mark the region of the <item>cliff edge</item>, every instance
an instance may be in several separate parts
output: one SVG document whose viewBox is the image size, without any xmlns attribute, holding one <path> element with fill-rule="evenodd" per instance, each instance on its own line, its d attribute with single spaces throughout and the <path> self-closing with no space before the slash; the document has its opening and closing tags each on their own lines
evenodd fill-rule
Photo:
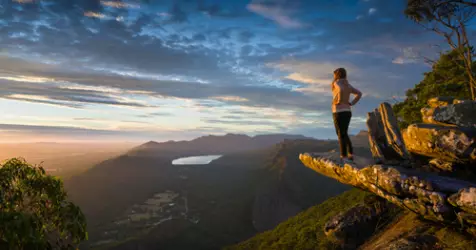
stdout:
<svg viewBox="0 0 476 250">
<path fill-rule="evenodd" d="M 438 97 L 428 101 L 429 107 L 422 109 L 424 123 L 412 125 L 401 131 L 391 106 L 387 103 L 382 103 L 378 109 L 368 113 L 367 126 L 369 130 L 368 136 L 374 162 L 365 161 L 359 158 L 352 164 L 341 164 L 338 153 L 301 153 L 299 158 L 305 166 L 321 174 L 335 179 L 342 183 L 370 192 L 403 209 L 414 214 L 423 219 L 450 227 L 463 229 L 467 235 L 476 236 L 476 183 L 472 177 L 475 172 L 474 165 L 476 161 L 476 116 L 476 102 L 445 97 Z M 357 223 L 363 226 L 362 220 L 352 221 L 356 208 L 351 208 L 329 221 L 324 229 L 328 237 L 333 237 Z M 347 236 L 340 239 L 352 240 Z M 375 212 L 370 218 L 378 216 Z M 341 242 L 341 246 L 345 246 L 345 242 Z"/>
</svg>

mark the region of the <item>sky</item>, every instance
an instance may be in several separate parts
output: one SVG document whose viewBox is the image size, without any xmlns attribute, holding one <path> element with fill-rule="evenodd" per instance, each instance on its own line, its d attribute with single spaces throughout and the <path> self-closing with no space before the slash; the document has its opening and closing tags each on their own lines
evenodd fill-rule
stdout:
<svg viewBox="0 0 476 250">
<path fill-rule="evenodd" d="M 435 56 L 435 45 L 441 44 L 442 39 L 404 17 L 405 0 L 135 0 L 125 1 L 73 0 L 0 0 L 0 142 L 73 141 L 147 141 L 186 140 L 209 134 L 241 133 L 251 135 L 277 133 L 300 134 L 317 138 L 336 138 L 330 107 L 332 71 L 340 66 L 347 69 L 350 83 L 363 92 L 363 98 L 353 109 L 351 133 L 366 129 L 366 114 L 384 101 L 402 100 L 405 91 L 423 79 L 423 73 L 431 69 L 420 56 Z"/>
</svg>

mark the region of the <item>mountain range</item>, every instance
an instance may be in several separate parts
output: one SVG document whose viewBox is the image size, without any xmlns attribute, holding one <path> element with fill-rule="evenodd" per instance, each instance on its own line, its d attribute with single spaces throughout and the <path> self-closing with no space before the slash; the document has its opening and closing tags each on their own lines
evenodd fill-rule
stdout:
<svg viewBox="0 0 476 250">
<path fill-rule="evenodd" d="M 189 141 L 149 142 L 130 150 L 121 156 L 105 161 L 86 171 L 65 181 L 65 186 L 71 199 L 82 208 L 88 220 L 89 241 L 84 243 L 84 248 L 118 249 L 218 249 L 241 242 L 259 233 L 273 228 L 283 221 L 314 205 L 322 202 L 349 189 L 350 188 L 326 177 L 318 175 L 302 165 L 297 156 L 302 152 L 337 150 L 336 140 L 318 140 L 298 135 L 289 135 L 281 134 L 250 136 L 235 134 L 228 134 L 223 136 L 205 136 Z M 218 154 L 223 156 L 207 165 L 191 165 L 177 166 L 172 164 L 172 160 L 181 157 Z M 352 137 L 357 145 L 365 144 L 367 138 L 365 133 Z M 358 146 L 355 151 L 362 155 L 370 155 L 368 148 Z"/>
</svg>

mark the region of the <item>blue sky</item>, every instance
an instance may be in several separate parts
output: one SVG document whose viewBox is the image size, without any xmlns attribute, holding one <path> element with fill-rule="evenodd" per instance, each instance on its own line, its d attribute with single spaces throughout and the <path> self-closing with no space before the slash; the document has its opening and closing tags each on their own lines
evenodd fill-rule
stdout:
<svg viewBox="0 0 476 250">
<path fill-rule="evenodd" d="M 242 133 L 251 135 L 266 133 L 294 133 L 320 138 L 335 138 L 330 109 L 332 71 L 339 66 L 347 68 L 350 82 L 364 93 L 362 101 L 355 107 L 351 129 L 354 133 L 365 128 L 365 115 L 381 102 L 401 98 L 406 90 L 418 83 L 429 68 L 418 56 L 435 57 L 434 45 L 441 44 L 443 40 L 406 19 L 403 13 L 406 1 L 388 0 L 184 0 L 114 1 L 84 0 L 2 0 L 0 6 L 0 141 L 75 141 L 79 140 L 114 141 L 181 140 L 209 134 Z"/>
</svg>

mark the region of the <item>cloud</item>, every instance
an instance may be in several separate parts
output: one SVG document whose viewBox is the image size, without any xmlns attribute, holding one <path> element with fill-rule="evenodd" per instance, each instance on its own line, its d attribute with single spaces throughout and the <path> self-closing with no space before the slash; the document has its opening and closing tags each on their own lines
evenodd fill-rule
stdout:
<svg viewBox="0 0 476 250">
<path fill-rule="evenodd" d="M 15 0 L 13 1 L 21 4 L 33 3 L 35 1 L 33 0 Z"/>
<path fill-rule="evenodd" d="M 215 97 L 212 97 L 212 99 L 224 101 L 239 102 L 245 102 L 250 101 L 247 99 L 242 97 L 236 96 L 219 96 Z"/>
<path fill-rule="evenodd" d="M 305 27 L 305 24 L 289 16 L 290 13 L 282 7 L 278 5 L 268 5 L 264 3 L 266 2 L 260 1 L 256 1 L 256 0 L 251 3 L 247 5 L 247 9 L 250 11 L 260 15 L 264 17 L 274 21 L 282 27 L 285 28 L 301 28 Z"/>
<path fill-rule="evenodd" d="M 342 67 L 346 68 L 349 73 L 357 73 L 357 68 L 351 64 L 347 62 L 342 64 L 330 62 L 324 62 L 297 60 L 294 59 L 290 60 L 284 60 L 280 62 L 267 64 L 267 66 L 281 70 L 281 71 L 291 73 L 284 78 L 293 80 L 304 83 L 310 84 L 329 85 L 332 81 L 333 75 L 333 71 L 337 68 Z"/>
<path fill-rule="evenodd" d="M 415 48 L 411 47 L 408 47 L 403 49 L 403 55 L 399 56 L 391 61 L 393 62 L 391 63 L 398 64 L 403 64 L 416 63 L 418 62 L 419 54 Z"/>
<path fill-rule="evenodd" d="M 315 108 L 311 99 L 285 89 L 265 87 L 250 85 L 237 85 L 203 84 L 195 82 L 189 82 L 166 80 L 155 80 L 143 79 L 133 76 L 110 74 L 99 74 L 99 72 L 88 72 L 74 71 L 58 68 L 44 69 L 40 66 L 26 63 L 21 67 L 0 69 L 0 73 L 8 73 L 13 75 L 17 72 L 30 72 L 33 76 L 25 76 L 15 80 L 28 79 L 34 79 L 35 82 L 24 82 L 3 80 L 0 85 L 0 97 L 12 99 L 9 95 L 15 94 L 41 96 L 56 101 L 58 105 L 68 102 L 80 107 L 86 104 L 103 104 L 134 107 L 154 107 L 146 103 L 142 103 L 130 98 L 123 98 L 133 95 L 139 95 L 145 98 L 155 97 L 164 98 L 168 97 L 190 99 L 215 99 L 227 103 L 245 102 L 249 105 L 287 108 L 308 109 Z M 29 98 L 23 100 L 34 101 L 40 100 Z M 37 83 L 38 79 L 48 82 Z"/>
<path fill-rule="evenodd" d="M 279 110 L 297 112 L 295 116 L 281 115 L 280 121 L 296 120 L 288 126 L 300 126 L 299 122 L 310 122 L 302 114 L 317 110 L 323 112 L 322 123 L 312 126 L 327 126 L 331 119 L 329 113 L 329 87 L 333 70 L 338 67 L 347 67 L 352 82 L 367 95 L 355 110 L 356 115 L 362 115 L 388 96 L 402 94 L 403 90 L 418 82 L 425 68 L 416 62 L 407 68 L 396 63 L 408 63 L 411 55 L 403 49 L 411 47 L 420 54 L 423 46 L 434 40 L 402 15 L 404 4 L 391 1 L 372 1 L 371 6 L 359 2 L 360 8 L 348 7 L 345 0 L 323 1 L 256 0 L 246 3 L 239 1 L 195 1 L 185 0 L 155 1 L 151 4 L 129 5 L 138 1 L 71 0 L 67 1 L 48 1 L 47 7 L 37 3 L 20 5 L 16 3 L 1 6 L 4 15 L 0 24 L 0 106 L 14 103 L 35 109 L 65 110 L 57 107 L 69 107 L 68 112 L 81 112 L 74 117 L 93 117 L 92 112 L 100 111 L 112 116 L 110 121 L 156 121 L 167 115 L 165 122 L 180 122 L 183 118 L 192 119 L 185 125 L 176 126 L 186 130 L 192 125 L 210 133 L 211 126 L 219 131 L 239 129 L 239 125 L 221 116 L 224 111 L 240 116 L 242 120 L 271 119 Z M 389 18 L 385 21 L 369 17 L 369 6 L 379 11 L 378 16 Z M 120 126 L 129 129 L 144 125 L 128 123 Z M 226 121 L 215 125 L 207 124 L 206 120 Z M 359 21 L 351 20 L 358 14 L 365 14 Z M 266 110 L 271 116 L 259 116 Z M 399 80 L 391 76 L 403 76 Z M 263 22 L 262 17 L 271 21 Z"/>
<path fill-rule="evenodd" d="M 372 15 L 376 13 L 377 11 L 377 9 L 375 8 L 370 8 L 368 12 L 369 15 Z"/>
<path fill-rule="evenodd" d="M 135 8 L 140 8 L 140 6 L 139 4 L 127 3 L 120 1 L 101 1 L 101 4 L 105 6 L 122 9 Z"/>
<path fill-rule="evenodd" d="M 416 60 L 403 57 L 404 56 L 400 56 L 392 60 L 392 63 L 397 64 L 403 64 L 416 63 Z"/>
<path fill-rule="evenodd" d="M 101 19 L 103 19 L 107 17 L 105 14 L 97 12 L 89 11 L 88 11 L 84 13 L 84 16 L 89 17 Z"/>
<path fill-rule="evenodd" d="M 172 139 L 177 140 L 191 139 L 202 135 L 209 134 L 210 129 L 204 128 L 198 128 L 185 131 L 151 130 L 121 130 L 91 129 L 79 127 L 67 126 L 47 126 L 35 125 L 13 124 L 0 124 L 0 141 L 5 142 L 12 142 L 16 143 L 25 142 L 51 141 L 58 142 L 87 142 L 124 141 L 133 141 L 142 142 L 146 140 L 167 141 Z M 213 132 L 224 133 L 221 129 L 213 128 Z"/>
<path fill-rule="evenodd" d="M 249 126 L 253 126 L 254 129 L 261 126 L 265 127 L 265 128 L 273 130 L 282 125 L 280 121 L 275 121 L 257 120 L 253 120 L 245 119 L 239 118 L 241 119 L 233 119 L 229 120 L 221 119 L 211 119 L 203 120 L 206 122 L 212 124 L 221 124 L 230 125 Z"/>
<path fill-rule="evenodd" d="M 0 98 L 13 100 L 17 100 L 76 108 L 80 108 L 87 104 L 99 104 L 130 107 L 152 107 L 151 105 L 127 98 L 127 96 L 133 94 L 125 90 L 115 87 L 112 85 L 106 86 L 99 84 L 81 84 L 68 81 L 78 78 L 68 78 L 53 74 L 47 77 L 43 76 L 33 75 L 29 76 L 25 75 L 20 75 L 16 76 L 9 68 L 0 70 Z M 26 63 L 23 68 L 15 68 L 20 72 L 24 72 L 23 69 L 28 70 L 32 70 Z M 81 80 L 87 83 L 91 78 Z M 45 72 L 37 72 L 37 74 L 48 74 Z M 2 61 L 0 57 L 0 65 Z"/>
<path fill-rule="evenodd" d="M 332 83 L 332 78 L 324 79 L 318 79 L 310 76 L 304 75 L 300 73 L 292 73 L 284 78 L 292 80 L 299 82 L 310 84 L 329 85 L 331 81 Z"/>
</svg>

